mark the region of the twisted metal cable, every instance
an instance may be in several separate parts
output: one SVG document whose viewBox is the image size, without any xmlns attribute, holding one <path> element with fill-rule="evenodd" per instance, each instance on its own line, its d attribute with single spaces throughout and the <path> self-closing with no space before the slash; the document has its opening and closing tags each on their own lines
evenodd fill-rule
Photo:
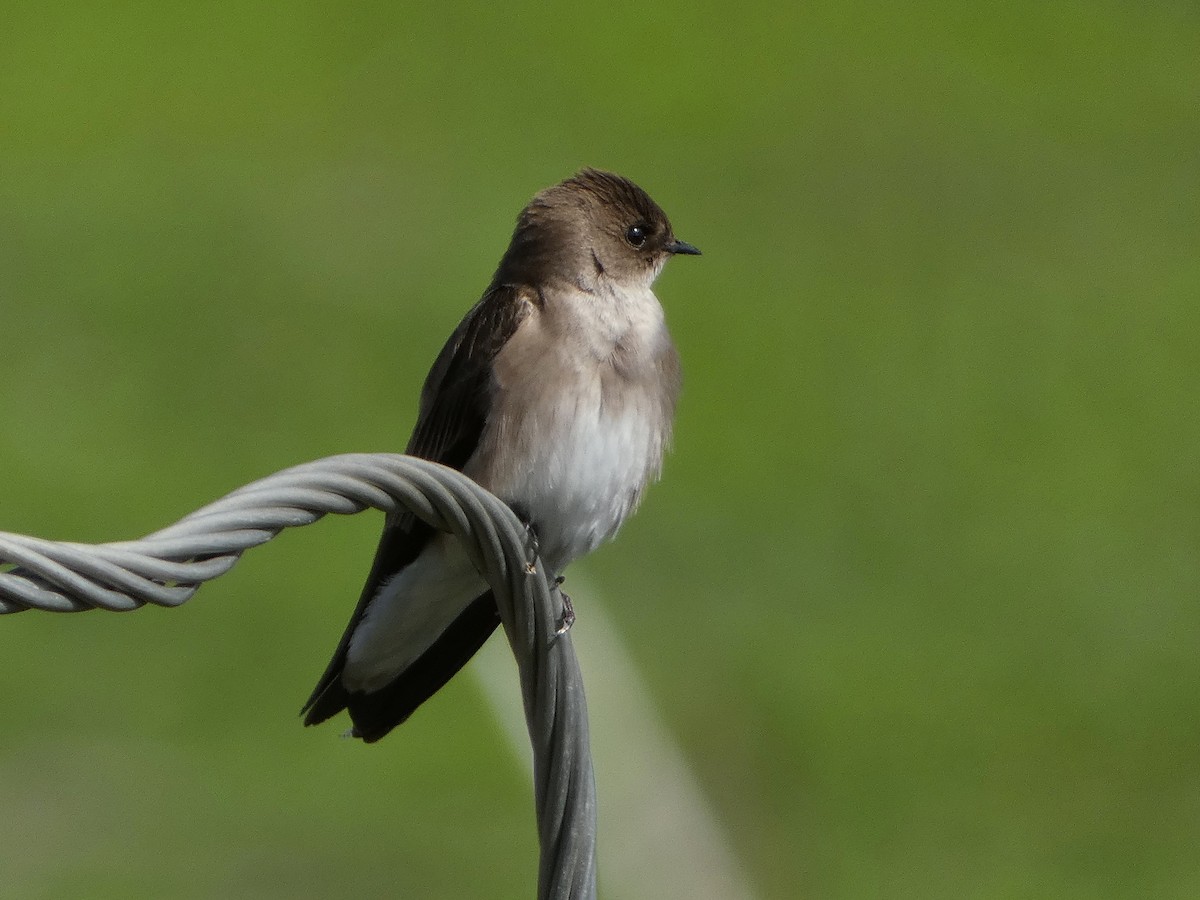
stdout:
<svg viewBox="0 0 1200 900">
<path fill-rule="evenodd" d="M 92 545 L 52 541 L 0 531 L 0 614 L 36 609 L 66 613 L 96 608 L 124 612 L 148 604 L 175 607 L 189 600 L 202 584 L 229 571 L 246 550 L 269 541 L 285 528 L 310 524 L 329 513 L 352 514 L 366 509 L 407 510 L 436 528 L 456 535 L 494 592 L 509 645 L 517 661 L 534 762 L 535 801 L 541 849 L 538 900 L 595 900 L 596 801 L 582 679 L 570 635 L 557 633 L 563 613 L 562 596 L 528 554 L 526 528 L 507 505 L 456 470 L 413 457 L 396 454 L 351 454 L 334 456 L 286 469 L 243 487 L 140 540 Z"/>
</svg>

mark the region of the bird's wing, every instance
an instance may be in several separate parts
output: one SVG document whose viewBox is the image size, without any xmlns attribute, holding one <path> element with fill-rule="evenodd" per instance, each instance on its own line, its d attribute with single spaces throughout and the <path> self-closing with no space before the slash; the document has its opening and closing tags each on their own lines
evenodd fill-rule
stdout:
<svg viewBox="0 0 1200 900">
<path fill-rule="evenodd" d="M 528 315 L 538 299 L 533 290 L 511 285 L 494 285 L 463 319 L 438 355 L 422 389 L 418 420 L 405 452 L 461 470 L 477 448 L 486 420 L 490 398 L 492 365 L 497 354 Z M 347 707 L 350 697 L 340 681 L 350 638 L 383 584 L 418 556 L 433 534 L 433 529 L 406 512 L 389 514 L 371 569 L 354 612 L 326 670 L 301 712 L 306 714 L 305 725 L 317 724 Z M 462 646 L 464 629 L 469 635 L 470 651 L 463 656 L 464 647 L 440 648 L 437 642 L 408 669 L 420 675 L 420 686 L 407 685 L 407 711 L 383 730 L 389 730 L 445 683 L 467 660 L 494 629 L 498 618 L 483 615 L 487 605 L 476 602 L 470 629 L 452 627 L 446 634 Z M 403 673 L 377 695 L 391 691 L 407 674 Z M 396 718 L 394 709 L 387 719 Z"/>
<path fill-rule="evenodd" d="M 490 379 L 494 359 L 539 300 L 533 290 L 509 285 L 491 288 L 468 313 L 449 339 L 432 366 L 422 391 L 418 420 L 405 452 L 461 469 L 474 452 L 483 429 L 490 400 Z"/>
</svg>

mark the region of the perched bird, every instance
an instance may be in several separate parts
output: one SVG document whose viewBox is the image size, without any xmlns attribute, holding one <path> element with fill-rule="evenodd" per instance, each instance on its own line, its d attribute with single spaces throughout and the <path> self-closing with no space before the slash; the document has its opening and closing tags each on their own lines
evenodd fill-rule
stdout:
<svg viewBox="0 0 1200 900">
<path fill-rule="evenodd" d="M 486 292 L 452 334 L 430 369 L 421 396 L 417 424 L 405 452 L 458 469 L 508 503 L 532 531 L 544 567 L 552 576 L 614 535 L 658 474 L 670 437 L 680 382 L 680 364 L 652 285 L 670 256 L 701 252 L 675 237 L 665 212 L 640 188 L 622 176 L 586 168 L 574 176 L 537 194 L 519 215 L 511 241 Z M 389 515 L 362 595 L 331 661 L 303 710 L 306 725 L 314 725 L 347 708 L 353 723 L 351 734 L 368 742 L 378 741 L 439 689 L 478 651 L 500 621 L 495 599 L 455 538 L 404 513 Z"/>
</svg>

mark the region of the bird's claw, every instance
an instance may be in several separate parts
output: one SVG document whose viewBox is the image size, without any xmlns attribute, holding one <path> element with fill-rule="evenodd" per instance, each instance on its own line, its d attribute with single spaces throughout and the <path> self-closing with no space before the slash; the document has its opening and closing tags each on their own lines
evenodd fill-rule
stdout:
<svg viewBox="0 0 1200 900">
<path fill-rule="evenodd" d="M 576 617 L 570 597 L 565 592 L 559 591 L 563 604 L 563 610 L 559 625 L 556 631 L 556 635 L 561 635 L 567 633 L 574 624 Z M 555 587 L 559 588 L 564 581 L 564 577 L 560 575 L 555 580 Z"/>
<path fill-rule="evenodd" d="M 531 523 L 526 522 L 525 526 L 527 538 L 526 545 L 526 570 L 528 574 L 534 574 L 537 570 L 536 564 L 539 554 L 539 543 L 536 531 Z"/>
</svg>

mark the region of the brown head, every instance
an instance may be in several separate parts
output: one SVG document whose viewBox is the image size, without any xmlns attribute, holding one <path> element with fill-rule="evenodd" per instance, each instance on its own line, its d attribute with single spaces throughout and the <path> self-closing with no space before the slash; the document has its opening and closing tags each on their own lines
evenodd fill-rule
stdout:
<svg viewBox="0 0 1200 900">
<path fill-rule="evenodd" d="M 641 188 L 622 176 L 589 168 L 537 194 L 520 214 L 510 245 L 494 279 L 499 283 L 540 284 L 551 281 L 566 281 L 583 288 L 605 278 L 630 286 L 639 283 L 651 284 L 668 258 L 676 254 L 699 255 L 698 248 L 676 239 L 666 214 Z"/>
</svg>

